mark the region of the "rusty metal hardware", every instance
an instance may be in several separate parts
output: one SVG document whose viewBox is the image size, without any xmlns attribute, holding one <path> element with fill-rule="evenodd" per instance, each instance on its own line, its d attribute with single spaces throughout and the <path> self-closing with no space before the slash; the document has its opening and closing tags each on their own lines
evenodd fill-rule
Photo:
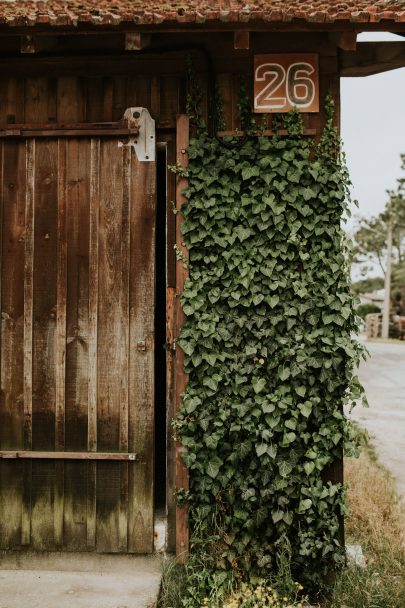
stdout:
<svg viewBox="0 0 405 608">
<path fill-rule="evenodd" d="M 170 351 L 176 351 L 176 340 L 171 341 L 173 342 L 166 342 L 164 345 L 165 350 Z"/>
<path fill-rule="evenodd" d="M 143 340 L 137 342 L 137 351 L 146 351 L 146 342 Z"/>
<path fill-rule="evenodd" d="M 144 162 L 151 162 L 155 161 L 156 148 L 155 125 L 155 120 L 151 118 L 149 111 L 145 108 L 141 107 L 132 107 L 125 110 L 123 121 L 126 121 L 129 129 L 137 131 L 137 135 L 129 138 L 127 142 L 120 141 L 118 144 L 119 147 L 126 146 L 132 147 L 139 161 Z"/>
</svg>

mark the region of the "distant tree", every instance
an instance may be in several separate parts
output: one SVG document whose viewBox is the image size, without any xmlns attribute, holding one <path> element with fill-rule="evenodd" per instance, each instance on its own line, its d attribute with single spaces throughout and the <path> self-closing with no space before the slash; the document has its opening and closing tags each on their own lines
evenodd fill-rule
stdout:
<svg viewBox="0 0 405 608">
<path fill-rule="evenodd" d="M 393 288 L 402 290 L 405 284 L 405 176 L 397 180 L 397 189 L 387 191 L 388 199 L 384 211 L 375 217 L 367 218 L 359 218 L 358 226 L 354 235 L 353 258 L 353 263 L 360 265 L 360 269 L 365 275 L 376 263 L 385 275 L 387 255 L 387 239 L 389 223 L 392 225 L 393 237 Z M 401 169 L 405 172 L 405 153 L 401 157 Z"/>
<path fill-rule="evenodd" d="M 357 314 L 364 320 L 367 315 L 367 314 L 374 313 L 380 313 L 381 309 L 377 306 L 373 304 L 369 303 L 371 304 L 362 304 L 357 307 Z"/>
<path fill-rule="evenodd" d="M 367 293 L 371 293 L 380 289 L 384 288 L 384 279 L 381 277 L 372 277 L 366 278 L 352 283 L 352 291 L 356 294 Z"/>
</svg>

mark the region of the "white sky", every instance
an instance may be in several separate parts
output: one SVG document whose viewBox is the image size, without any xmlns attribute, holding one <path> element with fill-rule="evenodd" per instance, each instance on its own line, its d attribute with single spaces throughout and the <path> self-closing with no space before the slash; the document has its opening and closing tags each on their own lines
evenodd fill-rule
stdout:
<svg viewBox="0 0 405 608">
<path fill-rule="evenodd" d="M 352 213 L 364 216 L 375 215 L 382 211 L 387 200 L 386 190 L 395 188 L 397 179 L 401 174 L 400 152 L 405 153 L 405 68 L 367 77 L 341 78 L 341 94 L 342 112 L 341 116 L 342 136 L 353 187 L 353 197 L 359 201 L 359 209 L 354 208 Z M 401 40 L 405 45 L 405 38 L 386 33 L 367 33 L 358 36 L 358 41 L 385 40 Z M 352 219 L 348 225 L 349 232 L 354 223 Z"/>
</svg>

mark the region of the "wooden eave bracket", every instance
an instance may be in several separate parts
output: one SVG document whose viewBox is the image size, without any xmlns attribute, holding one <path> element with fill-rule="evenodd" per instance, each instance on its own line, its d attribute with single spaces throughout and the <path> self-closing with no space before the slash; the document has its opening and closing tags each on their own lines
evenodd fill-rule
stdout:
<svg viewBox="0 0 405 608">
<path fill-rule="evenodd" d="M 125 51 L 138 51 L 143 49 L 149 46 L 151 41 L 151 34 L 146 34 L 139 32 L 126 32 L 125 35 Z"/>
<path fill-rule="evenodd" d="M 234 31 L 234 49 L 237 50 L 249 50 L 250 48 L 250 32 L 245 30 L 237 30 L 239 31 Z"/>
<path fill-rule="evenodd" d="M 46 51 L 51 49 L 56 46 L 58 41 L 58 37 L 54 35 L 42 36 L 35 36 L 26 34 L 20 37 L 20 54 L 34 54 L 42 51 Z"/>
<path fill-rule="evenodd" d="M 333 44 L 335 44 L 339 49 L 347 51 L 355 51 L 357 47 L 357 32 L 352 30 L 347 30 L 339 32 L 329 32 L 329 38 Z"/>
</svg>

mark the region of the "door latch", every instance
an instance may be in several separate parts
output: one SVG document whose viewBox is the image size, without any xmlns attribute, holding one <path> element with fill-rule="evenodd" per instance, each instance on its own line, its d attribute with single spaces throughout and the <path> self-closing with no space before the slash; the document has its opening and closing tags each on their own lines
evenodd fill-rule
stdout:
<svg viewBox="0 0 405 608">
<path fill-rule="evenodd" d="M 176 340 L 171 341 L 173 342 L 169 342 L 165 343 L 164 348 L 168 351 L 176 351 Z"/>
</svg>

